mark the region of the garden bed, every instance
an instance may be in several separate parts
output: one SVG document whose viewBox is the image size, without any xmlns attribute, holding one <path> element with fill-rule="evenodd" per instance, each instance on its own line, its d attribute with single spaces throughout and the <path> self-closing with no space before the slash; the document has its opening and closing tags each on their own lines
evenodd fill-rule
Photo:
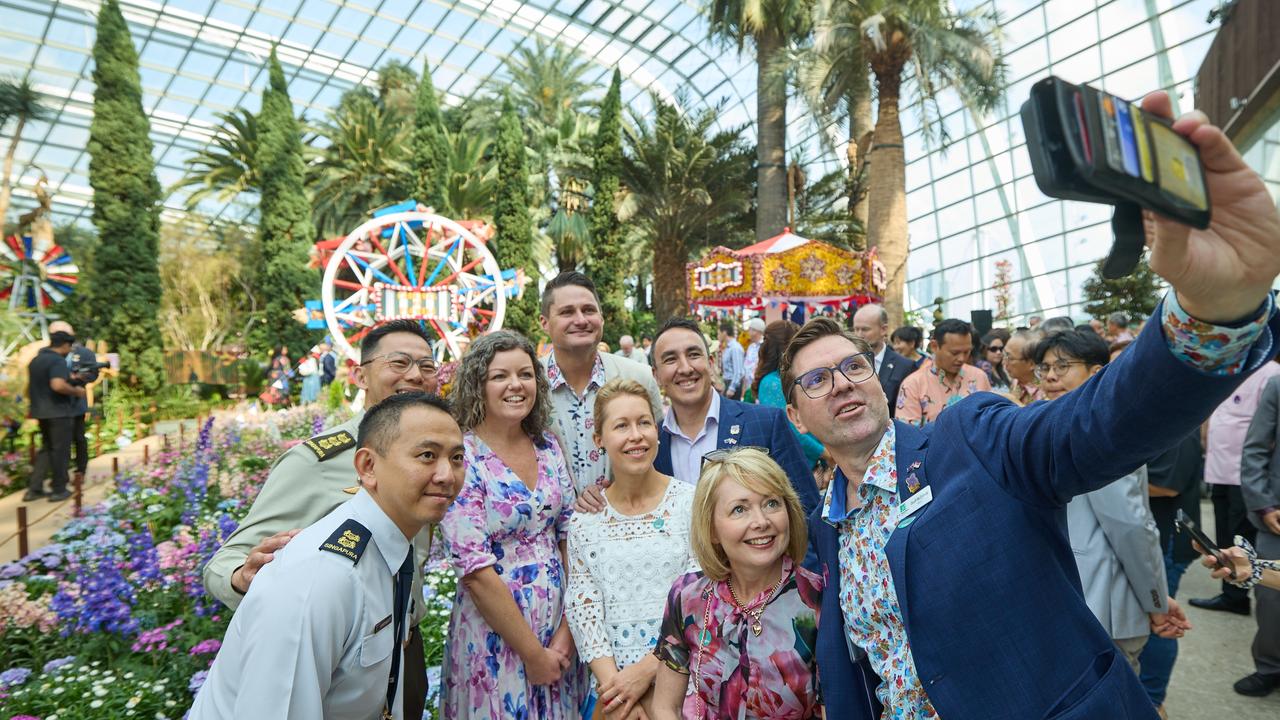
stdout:
<svg viewBox="0 0 1280 720">
<path fill-rule="evenodd" d="M 47 720 L 74 718 L 181 718 L 190 706 L 217 651 L 232 614 L 202 588 L 201 568 L 235 527 L 256 496 L 275 456 L 329 424 L 314 406 L 202 426 L 195 447 L 159 454 L 152 465 L 121 473 L 117 492 L 57 532 L 53 543 L 12 564 L 0 565 L 0 715 Z M 428 568 L 427 615 L 421 626 L 430 667 L 440 665 L 454 583 L 453 575 L 437 557 Z"/>
</svg>

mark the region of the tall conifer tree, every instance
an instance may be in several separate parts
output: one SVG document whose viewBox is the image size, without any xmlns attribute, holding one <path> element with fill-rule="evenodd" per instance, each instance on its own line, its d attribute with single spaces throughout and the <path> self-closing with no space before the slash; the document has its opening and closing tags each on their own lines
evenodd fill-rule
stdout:
<svg viewBox="0 0 1280 720">
<path fill-rule="evenodd" d="M 299 357 L 310 345 L 310 333 L 294 316 L 296 311 L 320 291 L 319 276 L 308 267 L 314 232 L 311 217 L 311 208 L 304 189 L 304 168 L 301 139 L 282 68 L 273 49 L 269 61 L 269 78 L 258 119 L 259 145 L 256 158 L 262 185 L 260 204 L 260 260 L 254 286 L 266 303 L 261 323 L 255 325 L 250 337 L 255 349 L 264 350 L 283 344 L 290 348 L 292 357 Z"/>
<path fill-rule="evenodd" d="M 415 199 L 431 207 L 438 213 L 445 213 L 450 211 L 446 204 L 445 188 L 447 184 L 449 170 L 449 148 L 435 90 L 431 79 L 429 63 L 424 59 L 423 71 L 417 92 L 412 160 L 415 185 Z"/>
<path fill-rule="evenodd" d="M 164 382 L 162 341 L 156 314 L 162 291 L 157 265 L 161 189 L 154 170 L 153 145 L 149 135 L 149 123 L 142 107 L 137 53 L 116 0 L 107 0 L 99 10 L 97 35 L 93 51 L 95 94 L 88 149 L 90 156 L 89 178 L 94 200 L 92 219 L 99 237 L 93 271 L 95 289 L 89 303 L 93 333 L 122 357 L 122 373 L 129 384 L 147 391 L 157 390 Z"/>
<path fill-rule="evenodd" d="M 616 346 L 618 337 L 628 332 L 630 327 L 629 314 L 625 306 L 625 289 L 626 263 L 622 229 L 615 207 L 620 185 L 619 179 L 622 163 L 620 81 L 620 72 L 615 68 L 610 88 L 602 104 L 593 156 L 593 174 L 594 196 L 591 209 L 590 224 L 592 253 L 587 259 L 587 273 L 595 282 L 600 298 L 604 323 L 604 340 L 612 346 Z"/>
<path fill-rule="evenodd" d="M 528 204 L 528 177 L 525 164 L 526 149 L 520 120 L 508 96 L 503 103 L 496 154 L 499 165 L 494 217 L 496 232 L 492 250 L 501 269 L 523 270 L 528 279 L 522 300 L 508 302 L 505 326 L 523 333 L 532 338 L 539 332 L 538 270 L 532 260 L 532 229 Z"/>
</svg>

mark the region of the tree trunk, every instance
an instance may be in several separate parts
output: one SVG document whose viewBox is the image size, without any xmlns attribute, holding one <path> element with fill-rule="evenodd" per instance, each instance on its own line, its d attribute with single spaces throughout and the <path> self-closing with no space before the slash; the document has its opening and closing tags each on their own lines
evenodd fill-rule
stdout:
<svg viewBox="0 0 1280 720">
<path fill-rule="evenodd" d="M 848 97 L 850 108 L 849 139 L 849 167 L 851 173 L 856 172 L 859 160 L 865 162 L 866 173 L 871 173 L 870 163 L 863 158 L 856 158 L 858 144 L 864 134 L 873 131 L 873 123 L 870 80 L 867 66 L 864 62 L 861 66 L 861 82 L 857 84 L 857 89 Z M 861 240 L 859 249 L 865 249 L 868 223 L 869 198 L 867 192 L 862 192 L 859 198 L 850 197 L 850 215 L 860 228 L 857 232 Z"/>
<path fill-rule="evenodd" d="M 3 230 L 11 200 L 11 177 L 17 146 L 20 141 L 26 120 L 24 116 L 19 115 L 12 139 L 4 159 L 2 184 L 0 184 L 0 234 Z M 15 232 L 20 232 L 21 228 L 15 228 Z"/>
<path fill-rule="evenodd" d="M 787 94 L 785 81 L 780 78 L 771 78 L 769 70 L 782 48 L 781 40 L 775 34 L 766 32 L 756 36 L 757 60 L 757 113 L 758 121 L 757 144 L 757 188 L 756 239 L 762 240 L 781 233 L 786 223 L 787 201 L 786 172 L 786 108 Z"/>
<path fill-rule="evenodd" d="M 887 270 L 887 284 L 883 305 L 893 325 L 899 325 L 903 320 L 906 265 L 908 252 L 908 230 L 905 195 L 905 163 L 902 131 L 898 106 L 902 69 L 912 54 L 906 36 L 894 29 L 889 34 L 888 48 L 882 53 L 868 53 L 876 80 L 878 95 L 878 115 L 874 133 L 874 142 L 869 157 L 874 169 L 870 175 L 868 198 L 868 244 L 878 249 L 879 258 Z"/>
<path fill-rule="evenodd" d="M 688 312 L 688 299 L 685 272 L 685 266 L 688 256 L 688 251 L 683 240 L 675 237 L 667 238 L 655 238 L 655 247 L 653 255 L 653 311 L 656 324 L 660 326 L 669 318 L 675 316 L 686 316 Z"/>
</svg>

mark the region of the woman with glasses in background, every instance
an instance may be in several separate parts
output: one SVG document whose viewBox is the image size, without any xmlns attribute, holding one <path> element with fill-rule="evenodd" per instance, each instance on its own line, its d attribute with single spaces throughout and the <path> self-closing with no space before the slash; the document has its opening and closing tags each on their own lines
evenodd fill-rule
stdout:
<svg viewBox="0 0 1280 720">
<path fill-rule="evenodd" d="M 459 366 L 452 394 L 454 413 L 464 433 L 466 473 L 462 490 L 441 525 L 447 551 L 459 581 L 448 632 L 443 673 L 442 716 L 453 720 L 521 717 L 533 720 L 564 720 L 580 717 L 588 686 L 585 670 L 577 661 L 573 639 L 564 615 L 566 534 L 575 494 L 564 455 L 549 427 L 550 401 L 547 376 L 527 338 L 510 331 L 498 331 L 476 339 Z"/>
<path fill-rule="evenodd" d="M 605 508 L 599 513 L 577 513 L 570 519 L 568 536 L 569 584 L 566 613 L 582 662 L 588 663 L 597 685 L 594 717 L 609 720 L 635 720 L 652 717 L 652 688 L 659 662 L 653 651 L 658 639 L 668 589 L 679 576 L 698 569 L 690 550 L 689 536 L 694 487 L 657 471 L 652 465 L 658 449 L 658 429 L 648 391 L 637 381 L 620 378 L 607 382 L 597 393 L 594 406 L 594 442 L 608 455 L 611 481 L 604 493 Z"/>
<path fill-rule="evenodd" d="M 703 571 L 681 576 L 670 590 L 656 655 L 661 662 L 655 683 L 653 720 L 732 718 L 795 720 L 822 717 L 814 650 L 824 580 L 800 566 L 807 549 L 806 525 L 800 502 L 783 470 L 759 448 L 720 449 L 706 456 L 695 493 L 691 534 L 692 550 Z"/>
</svg>

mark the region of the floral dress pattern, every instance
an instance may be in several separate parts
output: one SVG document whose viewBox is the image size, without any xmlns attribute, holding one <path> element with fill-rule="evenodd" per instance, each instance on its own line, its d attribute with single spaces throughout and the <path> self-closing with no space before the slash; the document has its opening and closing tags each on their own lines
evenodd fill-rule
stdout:
<svg viewBox="0 0 1280 720">
<path fill-rule="evenodd" d="M 802 720 L 822 717 L 815 651 L 818 618 L 824 580 L 784 558 L 784 571 L 789 576 L 761 614 L 762 633 L 757 636 L 751 629 L 754 620 L 739 609 L 724 581 L 711 581 L 700 572 L 683 575 L 671 588 L 661 636 L 654 654 L 671 669 L 690 676 L 690 693 L 685 700 L 682 717 L 700 720 L 737 720 L 742 717 L 763 720 Z M 767 591 L 747 603 L 752 610 L 768 597 Z"/>
<path fill-rule="evenodd" d="M 441 524 L 447 553 L 459 578 L 490 566 L 507 585 L 523 617 L 545 646 L 562 621 L 566 576 L 557 544 L 565 539 L 575 495 L 562 451 L 550 433 L 537 440 L 538 478 L 533 492 L 475 433 L 464 434 L 466 475 L 461 492 Z M 509 718 L 553 720 L 581 717 L 581 706 L 587 694 L 588 682 L 585 666 L 575 662 L 557 684 L 529 685 L 522 660 L 481 616 L 475 603 L 459 582 L 450 622 L 443 671 L 442 716 L 454 720 L 473 718 Z"/>
</svg>

